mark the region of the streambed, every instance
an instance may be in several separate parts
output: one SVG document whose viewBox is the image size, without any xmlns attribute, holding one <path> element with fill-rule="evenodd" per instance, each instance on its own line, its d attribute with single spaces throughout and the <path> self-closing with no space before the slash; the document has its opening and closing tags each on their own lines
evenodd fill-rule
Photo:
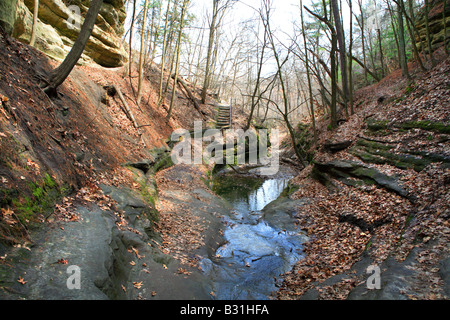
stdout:
<svg viewBox="0 0 450 320">
<path fill-rule="evenodd" d="M 212 286 L 215 298 L 219 300 L 267 300 L 277 289 L 280 275 L 290 270 L 295 263 L 302 258 L 302 245 L 307 239 L 301 231 L 294 228 L 292 219 L 277 219 L 277 223 L 272 223 L 266 216 L 265 208 L 271 203 L 278 199 L 288 185 L 291 175 L 283 175 L 269 179 L 252 176 L 226 175 L 215 180 L 214 191 L 232 205 L 233 209 L 231 214 L 225 218 L 224 243 L 217 249 L 215 257 L 206 258 L 201 261 L 201 267 L 206 276 L 212 281 Z M 276 215 L 285 215 L 290 218 L 289 213 L 275 210 Z"/>
</svg>

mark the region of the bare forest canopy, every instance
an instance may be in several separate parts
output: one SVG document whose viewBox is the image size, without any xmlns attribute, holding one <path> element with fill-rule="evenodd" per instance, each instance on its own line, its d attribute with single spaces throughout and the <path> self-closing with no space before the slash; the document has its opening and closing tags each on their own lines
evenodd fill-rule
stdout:
<svg viewBox="0 0 450 320">
<path fill-rule="evenodd" d="M 448 2 L 436 0 L 400 0 L 388 1 L 354 0 L 336 1 L 302 0 L 288 1 L 258 0 L 237 1 L 233 0 L 199 1 L 192 0 L 142 1 L 128 1 L 125 40 L 136 50 L 131 59 L 138 59 L 139 52 L 145 51 L 148 65 L 155 62 L 171 74 L 176 74 L 196 86 L 202 88 L 202 99 L 204 104 L 207 91 L 215 94 L 219 100 L 240 106 L 249 113 L 248 124 L 270 125 L 277 121 L 297 123 L 301 121 L 314 123 L 316 115 L 330 117 L 330 128 L 336 128 L 339 121 L 346 118 L 354 112 L 353 93 L 358 89 L 375 83 L 396 70 L 401 69 L 404 77 L 411 79 L 411 69 L 427 70 L 434 65 L 433 51 L 447 43 L 447 28 L 450 12 Z"/>
</svg>

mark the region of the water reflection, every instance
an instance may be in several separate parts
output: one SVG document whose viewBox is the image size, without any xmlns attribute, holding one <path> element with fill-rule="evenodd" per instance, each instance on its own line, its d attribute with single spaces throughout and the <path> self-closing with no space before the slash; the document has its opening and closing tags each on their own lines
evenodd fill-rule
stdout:
<svg viewBox="0 0 450 320">
<path fill-rule="evenodd" d="M 224 236 L 226 243 L 217 250 L 216 256 L 211 259 L 204 259 L 201 265 L 203 270 L 213 278 L 215 298 L 222 300 L 258 300 L 267 299 L 277 289 L 275 279 L 279 275 L 288 271 L 296 261 L 302 258 L 302 245 L 305 236 L 298 232 L 289 232 L 282 228 L 278 229 L 271 226 L 263 220 L 262 210 L 270 203 L 278 198 L 289 184 L 289 179 L 285 178 L 266 180 L 262 180 L 247 178 L 233 177 L 229 179 L 220 181 L 216 186 L 215 191 L 232 204 L 235 211 L 233 216 L 226 218 L 228 226 L 225 231 Z"/>
</svg>

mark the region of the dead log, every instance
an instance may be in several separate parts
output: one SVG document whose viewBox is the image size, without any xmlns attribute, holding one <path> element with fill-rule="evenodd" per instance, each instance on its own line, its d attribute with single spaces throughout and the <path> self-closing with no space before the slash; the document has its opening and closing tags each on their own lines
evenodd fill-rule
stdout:
<svg viewBox="0 0 450 320">
<path fill-rule="evenodd" d="M 186 82 L 182 79 L 181 78 L 177 78 L 177 82 L 179 82 L 184 89 L 184 90 L 186 94 L 189 99 L 193 103 L 195 108 L 198 112 L 204 116 L 206 116 L 206 113 L 202 110 L 201 109 L 196 99 L 192 93 L 189 89 Z M 175 79 L 175 75 L 170 76 L 174 79 Z"/>
<path fill-rule="evenodd" d="M 140 129 L 140 127 L 135 118 L 124 97 L 120 89 L 115 85 L 114 84 L 114 89 L 115 89 L 123 105 L 123 110 L 124 112 L 133 124 L 137 131 L 140 138 L 143 142 L 145 146 L 146 148 L 147 146 L 143 138 L 142 133 Z"/>
<path fill-rule="evenodd" d="M 329 142 L 325 144 L 324 143 L 323 149 L 332 153 L 335 153 L 346 149 L 352 145 L 353 141 L 349 140 L 345 141 L 339 142 Z"/>
<path fill-rule="evenodd" d="M 348 56 L 352 59 L 364 69 L 378 82 L 380 82 L 380 80 L 378 76 L 367 67 L 364 64 L 364 63 L 359 60 L 359 59 L 352 55 L 350 55 Z"/>
</svg>

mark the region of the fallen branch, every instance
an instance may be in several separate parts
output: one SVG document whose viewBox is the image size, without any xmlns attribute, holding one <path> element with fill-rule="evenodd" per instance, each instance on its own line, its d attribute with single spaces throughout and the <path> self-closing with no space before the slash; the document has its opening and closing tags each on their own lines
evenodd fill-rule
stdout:
<svg viewBox="0 0 450 320">
<path fill-rule="evenodd" d="M 364 69 L 378 82 L 380 81 L 379 77 L 372 72 L 369 68 L 365 66 L 363 62 L 362 62 L 357 58 L 352 55 L 348 55 Z"/>
<path fill-rule="evenodd" d="M 285 157 L 281 157 L 281 161 L 282 161 L 297 167 L 304 168 L 304 166 L 297 162 L 291 159 Z"/>
<path fill-rule="evenodd" d="M 196 99 L 192 93 L 188 88 L 186 83 L 183 79 L 179 78 L 177 78 L 177 82 L 179 82 L 184 89 L 187 96 L 191 101 L 194 105 L 195 109 L 197 109 L 198 112 L 204 116 L 206 116 L 206 113 L 202 110 L 201 109 Z M 174 79 L 175 79 L 175 75 L 170 76 Z"/>
<path fill-rule="evenodd" d="M 143 138 L 142 134 L 140 130 L 140 127 L 136 120 L 127 103 L 120 89 L 115 85 L 113 85 L 113 86 L 117 93 L 123 105 L 123 110 L 127 116 L 133 124 L 137 131 L 140 138 L 143 142 L 146 148 L 146 144 Z"/>
</svg>

